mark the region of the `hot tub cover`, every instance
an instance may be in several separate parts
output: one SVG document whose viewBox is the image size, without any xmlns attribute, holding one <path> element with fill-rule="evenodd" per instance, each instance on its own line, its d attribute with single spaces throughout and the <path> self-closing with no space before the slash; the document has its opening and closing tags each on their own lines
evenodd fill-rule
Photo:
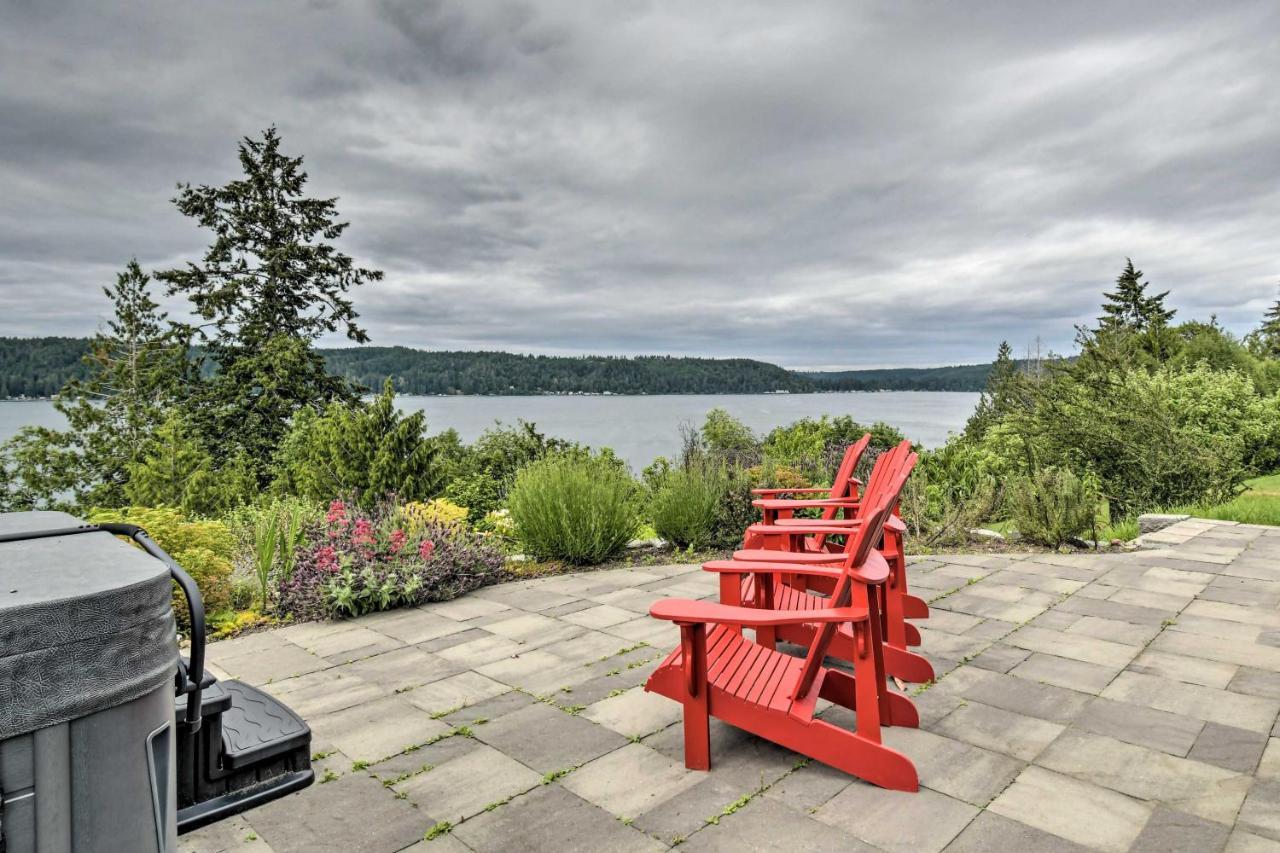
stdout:
<svg viewBox="0 0 1280 853">
<path fill-rule="evenodd" d="M 95 533 L 0 543 L 0 741 L 122 704 L 173 681 L 178 660 L 169 571 L 164 564 L 109 533 Z M 0 534 L 75 527 L 86 523 L 70 515 L 57 512 L 0 513 Z"/>
</svg>

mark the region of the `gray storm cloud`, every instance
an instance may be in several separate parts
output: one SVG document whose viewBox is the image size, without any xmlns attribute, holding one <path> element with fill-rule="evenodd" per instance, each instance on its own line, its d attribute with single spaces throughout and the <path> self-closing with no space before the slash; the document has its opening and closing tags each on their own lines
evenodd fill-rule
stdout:
<svg viewBox="0 0 1280 853">
<path fill-rule="evenodd" d="M 343 248 L 388 275 L 354 297 L 375 343 L 562 353 L 652 353 L 761 357 L 791 366 L 921 365 L 989 360 L 999 340 L 1069 349 L 1072 323 L 1088 322 L 1128 254 L 1187 317 L 1214 314 L 1233 331 L 1248 331 L 1275 295 L 1280 204 L 1280 14 L 1272 3 L 1011 4 L 354 2 L 103 3 L 11 0 L 0 8 L 0 334 L 89 334 L 107 310 L 98 290 L 131 256 L 154 268 L 197 255 L 204 237 L 169 205 L 175 182 L 219 183 L 235 175 L 235 139 L 277 123 L 289 152 L 305 154 L 315 194 L 336 195 L 350 226 Z"/>
</svg>

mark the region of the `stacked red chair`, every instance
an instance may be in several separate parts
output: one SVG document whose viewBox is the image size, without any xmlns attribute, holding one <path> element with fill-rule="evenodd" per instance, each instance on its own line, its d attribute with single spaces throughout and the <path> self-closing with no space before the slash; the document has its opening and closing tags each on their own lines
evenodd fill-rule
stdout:
<svg viewBox="0 0 1280 853">
<path fill-rule="evenodd" d="M 720 593 L 722 603 L 785 609 L 810 606 L 808 591 L 832 592 L 835 575 L 812 569 L 839 566 L 853 538 L 848 534 L 861 524 L 862 503 L 855 494 L 841 498 L 797 499 L 764 498 L 754 502 L 763 512 L 765 521 L 747 528 L 743 549 L 735 552 L 732 560 L 707 563 L 703 568 L 721 575 Z M 929 660 L 909 647 L 921 645 L 919 630 L 906 620 L 928 618 L 928 606 L 922 599 L 909 593 L 903 541 L 905 526 L 898 516 L 896 499 L 877 547 L 890 568 L 890 577 L 879 591 L 887 673 L 907 682 L 926 683 L 935 677 Z M 879 457 L 868 484 L 868 491 L 877 485 L 875 478 L 889 476 L 882 461 L 909 459 L 913 468 L 915 457 L 906 441 Z M 760 633 L 761 642 L 772 642 L 776 637 L 794 642 L 804 642 L 803 632 L 795 630 Z M 844 657 L 852 638 L 848 632 L 840 632 L 832 653 Z M 770 565 L 775 574 L 765 582 L 759 573 L 742 571 L 745 565 Z M 821 508 L 824 518 L 794 518 L 795 510 Z M 832 545 L 833 535 L 846 538 L 843 548 Z M 865 448 L 869 434 L 849 449 Z"/>
<path fill-rule="evenodd" d="M 909 698 L 887 688 L 879 590 L 891 572 L 885 557 L 875 549 L 916 458 L 897 447 L 878 460 L 877 469 L 863 496 L 859 524 L 844 528 L 847 540 L 838 566 L 790 567 L 786 571 L 807 572 L 812 568 L 833 585 L 827 599 L 806 592 L 813 604 L 797 610 L 675 599 L 657 601 L 650 609 L 651 616 L 678 624 L 682 642 L 650 676 L 645 688 L 683 704 L 686 765 L 692 769 L 710 769 L 709 719 L 716 718 L 885 788 L 918 791 L 918 775 L 909 757 L 881 742 L 883 725 L 919 727 L 919 714 Z M 744 636 L 742 627 L 793 637 L 792 630 L 803 630 L 808 638 L 806 656 L 799 658 Z M 851 731 L 814 716 L 819 698 L 854 710 L 857 727 Z M 823 664 L 841 634 L 850 637 L 847 650 L 853 674 Z M 778 572 L 773 565 L 747 563 L 737 571 L 762 579 Z"/>
</svg>

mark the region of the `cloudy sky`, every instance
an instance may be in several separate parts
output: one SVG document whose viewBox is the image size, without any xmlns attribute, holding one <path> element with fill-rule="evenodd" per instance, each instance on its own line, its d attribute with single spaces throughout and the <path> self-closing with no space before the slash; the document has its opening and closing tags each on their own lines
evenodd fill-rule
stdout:
<svg viewBox="0 0 1280 853">
<path fill-rule="evenodd" d="M 1216 315 L 1238 334 L 1253 328 L 1280 281 L 1280 8 L 1273 3 L 1022 3 L 482 2 L 239 0 L 218 3 L 7 0 L 0 4 L 0 335 L 90 334 L 107 310 L 99 290 L 131 256 L 154 269 L 196 257 L 208 240 L 170 205 L 176 182 L 221 183 L 236 175 L 235 140 L 276 123 L 289 153 L 304 154 L 315 194 L 336 195 L 350 225 L 342 248 L 387 276 L 354 297 L 375 344 L 533 352 L 752 356 L 796 367 L 927 365 L 989 360 L 1000 339 L 1068 351 L 1073 323 L 1088 322 L 1129 254 L 1184 317 Z"/>
</svg>

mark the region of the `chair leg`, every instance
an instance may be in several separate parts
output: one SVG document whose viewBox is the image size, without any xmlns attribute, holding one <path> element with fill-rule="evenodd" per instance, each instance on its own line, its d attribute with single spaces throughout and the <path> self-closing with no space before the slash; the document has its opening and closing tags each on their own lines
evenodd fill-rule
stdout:
<svg viewBox="0 0 1280 853">
<path fill-rule="evenodd" d="M 875 619 L 853 625 L 855 652 L 854 666 L 855 676 L 856 736 L 874 743 L 881 743 L 881 724 L 882 712 L 886 710 L 881 701 L 881 691 L 888 689 L 880 686 L 884 681 L 882 672 L 877 672 L 874 644 Z"/>
<path fill-rule="evenodd" d="M 707 682 L 706 639 L 705 624 L 681 624 L 681 640 L 684 660 L 686 693 L 683 703 L 684 746 L 686 767 L 693 770 L 710 770 L 709 715 L 709 690 Z"/>
<path fill-rule="evenodd" d="M 829 669 L 825 671 L 820 693 L 820 697 L 857 713 L 857 678 L 842 671 Z M 901 727 L 919 727 L 919 713 L 911 699 L 903 694 L 891 691 L 888 694 L 888 702 L 891 712 L 891 722 L 885 723 Z"/>
</svg>

